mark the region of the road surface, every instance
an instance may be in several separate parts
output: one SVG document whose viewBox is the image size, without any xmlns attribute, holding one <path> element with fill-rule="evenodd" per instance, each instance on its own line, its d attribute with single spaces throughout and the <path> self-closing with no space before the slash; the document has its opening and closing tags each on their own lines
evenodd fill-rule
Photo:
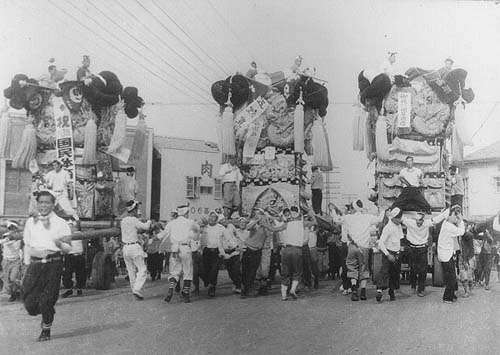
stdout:
<svg viewBox="0 0 500 355">
<path fill-rule="evenodd" d="M 218 288 L 216 299 L 208 299 L 204 293 L 190 304 L 183 304 L 177 295 L 169 305 L 163 301 L 167 285 L 165 280 L 147 284 L 145 301 L 135 301 L 122 280 L 121 287 L 107 291 L 87 290 L 84 297 L 73 297 L 59 301 L 56 307 L 57 312 L 50 342 L 36 343 L 39 332 L 40 317 L 29 317 L 20 303 L 10 304 L 4 299 L 0 300 L 0 354 L 244 354 L 462 354 L 500 354 L 500 283 L 492 276 L 492 290 L 475 289 L 472 297 L 450 305 L 441 302 L 442 288 L 427 288 L 427 297 L 421 298 L 411 294 L 408 286 L 403 284 L 397 301 L 377 304 L 373 287 L 369 289 L 367 301 L 351 302 L 348 297 L 331 291 L 338 281 L 321 282 L 319 290 L 304 294 L 298 301 L 281 302 L 279 292 L 279 286 L 275 284 L 270 296 L 244 299 L 232 294 L 230 284 L 226 281 Z M 222 279 L 227 280 L 225 270 Z"/>
</svg>

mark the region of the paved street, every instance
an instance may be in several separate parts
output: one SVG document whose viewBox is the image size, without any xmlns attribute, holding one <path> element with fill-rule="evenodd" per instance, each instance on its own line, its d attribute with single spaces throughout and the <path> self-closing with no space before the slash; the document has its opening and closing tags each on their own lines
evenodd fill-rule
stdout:
<svg viewBox="0 0 500 355">
<path fill-rule="evenodd" d="M 428 288 L 428 295 L 423 299 L 409 293 L 409 286 L 403 285 L 399 299 L 395 302 L 385 301 L 378 305 L 374 298 L 375 290 L 370 288 L 368 301 L 354 303 L 338 292 L 331 291 L 336 281 L 322 282 L 319 290 L 304 295 L 297 301 L 281 302 L 277 284 L 269 296 L 243 300 L 231 294 L 230 284 L 226 282 L 221 286 L 215 299 L 208 299 L 203 295 L 190 304 L 185 304 L 175 297 L 171 305 L 164 303 L 163 298 L 167 283 L 164 279 L 158 283 L 148 283 L 146 291 L 147 299 L 142 302 L 134 301 L 126 286 L 107 291 L 88 290 L 85 297 L 59 300 L 51 341 L 37 344 L 40 317 L 32 318 L 26 314 L 20 303 L 8 304 L 3 298 L 0 302 L 0 354 L 32 354 L 225 354 L 249 353 L 254 354 L 303 354 L 307 353 L 358 354 L 457 354 L 461 353 L 480 354 L 498 353 L 500 348 L 498 329 L 500 325 L 500 284 L 492 275 L 492 290 L 476 289 L 470 299 L 459 298 L 458 303 L 447 305 L 441 302 L 442 288 Z"/>
</svg>

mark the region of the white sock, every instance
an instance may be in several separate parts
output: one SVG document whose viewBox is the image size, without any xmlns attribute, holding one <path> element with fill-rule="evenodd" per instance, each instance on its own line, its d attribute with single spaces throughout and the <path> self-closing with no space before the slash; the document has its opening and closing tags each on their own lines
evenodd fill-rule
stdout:
<svg viewBox="0 0 500 355">
<path fill-rule="evenodd" d="M 288 287 L 287 285 L 283 285 L 282 283 L 281 288 L 281 295 L 283 299 L 287 297 L 287 291 Z"/>
<path fill-rule="evenodd" d="M 299 281 L 297 280 L 293 280 L 292 283 L 290 292 L 295 294 L 296 292 L 297 287 L 299 283 Z"/>
</svg>

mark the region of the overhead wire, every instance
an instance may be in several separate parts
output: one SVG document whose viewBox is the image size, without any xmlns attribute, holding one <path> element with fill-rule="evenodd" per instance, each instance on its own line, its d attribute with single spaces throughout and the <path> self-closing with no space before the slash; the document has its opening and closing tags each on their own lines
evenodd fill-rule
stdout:
<svg viewBox="0 0 500 355">
<path fill-rule="evenodd" d="M 102 15 L 112 23 L 119 28 L 124 32 L 131 38 L 141 46 L 155 55 L 156 55 L 152 50 L 139 39 L 133 35 L 126 29 L 105 13 L 100 9 L 93 4 L 90 0 L 86 1 L 93 7 Z M 198 88 L 203 92 L 205 92 L 206 88 L 202 87 L 197 83 L 176 68 L 160 56 L 159 55 L 159 59 L 175 72 L 189 82 L 194 86 Z M 150 60 L 142 53 L 142 57 L 146 59 L 154 65 L 155 63 Z M 133 50 L 139 55 L 141 55 L 141 53 L 136 50 L 132 47 L 129 46 L 127 47 Z M 92 19 L 96 23 L 102 27 L 101 23 Z M 82 11 L 75 6 L 80 12 Z"/>
<path fill-rule="evenodd" d="M 182 88 L 175 85 L 166 80 L 158 74 L 146 66 L 139 62 L 134 58 L 125 52 L 114 43 L 98 33 L 93 30 L 93 29 L 76 18 L 72 14 L 58 6 L 52 0 L 48 0 L 54 7 L 67 16 L 71 18 L 77 23 L 81 26 L 85 28 L 89 31 L 108 44 L 124 56 L 128 58 L 133 62 L 139 65 L 151 74 L 156 77 L 175 88 L 186 95 L 191 96 L 195 94 L 199 95 L 201 98 L 206 99 L 204 96 L 191 90 L 186 91 Z"/>
<path fill-rule="evenodd" d="M 143 24 L 143 21 L 139 20 L 138 17 L 129 10 L 118 0 L 113 0 L 119 7 L 136 21 L 150 33 L 167 48 L 180 58 L 182 61 L 191 67 L 201 76 L 209 82 L 213 81 L 205 75 L 205 74 L 189 61 L 180 53 L 174 48 L 165 41 L 162 37 L 158 36 L 158 34 L 153 31 L 148 27 Z"/>
<path fill-rule="evenodd" d="M 181 44 L 191 52 L 193 56 L 194 56 L 199 60 L 200 64 L 206 64 L 206 60 L 202 58 L 189 46 L 178 36 L 173 32 L 160 20 L 148 9 L 139 1 L 135 0 L 136 3 L 155 20 L 158 24 Z M 227 74 L 224 72 L 223 70 L 224 74 Z"/>
<path fill-rule="evenodd" d="M 194 45 L 217 66 L 223 73 L 227 75 L 229 73 L 227 69 L 222 66 L 218 61 L 217 59 L 216 59 L 204 50 L 191 35 L 184 30 L 183 27 L 178 24 L 176 20 L 165 11 L 161 6 L 157 4 L 156 0 L 151 0 L 154 5 L 172 22 L 173 22 L 178 29 L 188 38 L 189 38 Z"/>
<path fill-rule="evenodd" d="M 496 108 L 500 102 L 495 102 L 492 108 L 479 127 L 473 134 L 471 137 L 472 140 L 477 134 L 484 126 L 488 120 L 492 117 L 494 112 Z"/>
</svg>

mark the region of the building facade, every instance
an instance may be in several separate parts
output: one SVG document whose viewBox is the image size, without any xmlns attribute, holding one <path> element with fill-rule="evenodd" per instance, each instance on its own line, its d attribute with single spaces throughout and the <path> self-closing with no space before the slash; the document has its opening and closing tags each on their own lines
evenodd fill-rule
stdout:
<svg viewBox="0 0 500 355">
<path fill-rule="evenodd" d="M 472 219 L 481 220 L 494 215 L 500 210 L 500 141 L 470 154 L 465 157 L 461 173 L 464 178 L 465 187 L 464 198 L 464 209 L 465 215 Z"/>
</svg>

